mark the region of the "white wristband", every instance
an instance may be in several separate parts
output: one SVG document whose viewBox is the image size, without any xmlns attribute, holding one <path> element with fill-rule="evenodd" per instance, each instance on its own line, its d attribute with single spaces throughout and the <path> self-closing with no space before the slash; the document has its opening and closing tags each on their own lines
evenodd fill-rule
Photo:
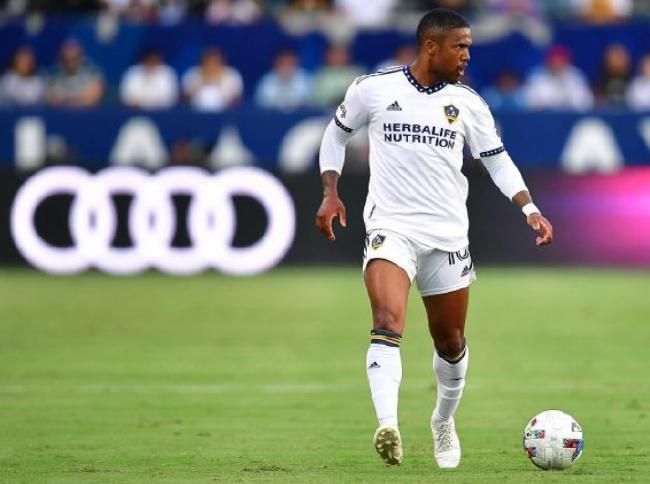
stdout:
<svg viewBox="0 0 650 484">
<path fill-rule="evenodd" d="M 522 211 L 526 217 L 527 217 L 534 213 L 540 213 L 541 215 L 541 211 L 538 208 L 534 203 L 530 202 L 522 207 Z"/>
</svg>

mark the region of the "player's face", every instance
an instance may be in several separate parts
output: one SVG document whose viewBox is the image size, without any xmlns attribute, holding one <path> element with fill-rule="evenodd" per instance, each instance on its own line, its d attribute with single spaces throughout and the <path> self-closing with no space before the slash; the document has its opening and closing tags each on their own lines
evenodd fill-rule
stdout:
<svg viewBox="0 0 650 484">
<path fill-rule="evenodd" d="M 469 49 L 472 43 L 471 32 L 469 28 L 458 28 L 450 31 L 445 35 L 440 37 L 436 40 L 431 40 L 432 44 L 429 50 L 431 58 L 431 65 L 437 76 L 449 82 L 456 82 L 464 75 L 470 59 Z"/>
</svg>

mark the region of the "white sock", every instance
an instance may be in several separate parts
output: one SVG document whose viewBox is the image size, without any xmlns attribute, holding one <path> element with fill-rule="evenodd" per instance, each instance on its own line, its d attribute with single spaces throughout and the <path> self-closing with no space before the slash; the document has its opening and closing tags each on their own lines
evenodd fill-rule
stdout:
<svg viewBox="0 0 650 484">
<path fill-rule="evenodd" d="M 388 345 L 372 342 L 367 353 L 366 364 L 368 379 L 372 397 L 379 425 L 389 425 L 398 428 L 398 419 L 397 414 L 399 389 L 402 376 L 402 368 L 400 350 L 398 345 Z M 397 339 L 399 343 L 399 335 L 393 333 Z"/>
<path fill-rule="evenodd" d="M 455 363 L 451 363 L 440 357 L 434 349 L 433 366 L 437 381 L 437 395 L 436 406 L 433 412 L 432 421 L 444 421 L 450 419 L 455 413 L 460 402 L 465 384 L 465 377 L 468 367 L 469 351 L 466 345 L 463 356 Z"/>
</svg>

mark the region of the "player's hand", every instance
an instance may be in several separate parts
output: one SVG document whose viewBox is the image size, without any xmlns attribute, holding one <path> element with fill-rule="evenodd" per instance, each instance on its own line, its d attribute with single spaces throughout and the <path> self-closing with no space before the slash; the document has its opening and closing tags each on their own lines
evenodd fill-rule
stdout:
<svg viewBox="0 0 650 484">
<path fill-rule="evenodd" d="M 540 246 L 551 245 L 553 238 L 553 228 L 549 221 L 539 213 L 532 213 L 527 218 L 527 223 L 538 235 L 536 238 L 536 245 Z"/>
<path fill-rule="evenodd" d="M 324 197 L 316 215 L 315 227 L 331 241 L 335 241 L 335 237 L 333 229 L 333 221 L 338 215 L 341 226 L 345 228 L 347 223 L 346 218 L 346 210 L 344 205 L 338 196 L 334 195 Z"/>
</svg>

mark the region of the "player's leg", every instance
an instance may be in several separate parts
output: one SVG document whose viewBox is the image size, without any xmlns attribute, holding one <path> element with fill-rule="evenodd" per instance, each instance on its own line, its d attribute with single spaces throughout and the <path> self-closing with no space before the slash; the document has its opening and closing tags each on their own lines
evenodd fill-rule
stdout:
<svg viewBox="0 0 650 484">
<path fill-rule="evenodd" d="M 411 280 L 405 271 L 394 263 L 383 259 L 373 259 L 368 262 L 365 271 L 365 281 L 371 306 L 373 322 L 370 345 L 367 353 L 366 362 L 368 380 L 379 426 L 374 435 L 374 446 L 386 464 L 400 464 L 402 460 L 402 451 L 401 438 L 398 428 L 398 397 L 402 374 L 400 344 L 404 326 L 407 302 Z"/>
<path fill-rule="evenodd" d="M 384 230 L 373 230 L 367 234 L 364 255 L 364 278 L 371 306 L 373 322 L 370 345 L 366 359 L 367 374 L 373 402 L 379 425 L 374 437 L 375 448 L 386 464 L 400 464 L 402 459 L 402 450 L 401 439 L 398 428 L 398 399 L 402 373 L 400 349 L 401 338 L 404 327 L 407 302 L 409 289 L 416 272 L 417 263 L 415 249 L 411 242 L 397 233 Z"/>
<path fill-rule="evenodd" d="M 461 454 L 460 443 L 456 434 L 454 416 L 462 397 L 468 365 L 469 355 L 464 336 L 465 321 L 468 303 L 469 290 L 467 287 L 448 293 L 423 297 L 427 315 L 430 332 L 434 342 L 433 366 L 437 382 L 437 392 L 436 405 L 431 418 L 431 426 L 434 439 L 434 455 L 439 468 L 454 468 L 459 465 Z"/>
<path fill-rule="evenodd" d="M 447 468 L 458 466 L 461 457 L 460 446 L 455 430 L 454 414 L 460 402 L 464 387 L 468 363 L 468 352 L 465 342 L 464 333 L 469 293 L 468 287 L 475 278 L 473 265 L 468 249 L 454 253 L 448 253 L 436 250 L 428 251 L 419 257 L 419 268 L 417 282 L 426 310 L 430 333 L 434 341 L 433 367 L 437 383 L 437 399 L 431 422 L 434 441 L 434 455 L 439 466 Z"/>
<path fill-rule="evenodd" d="M 435 345 L 433 362 L 438 385 L 438 392 L 436 406 L 432 419 L 436 421 L 442 421 L 452 418 L 459 404 L 465 382 L 468 360 L 468 350 L 465 343 L 464 332 L 468 302 L 469 288 L 463 288 L 449 293 L 429 296 L 423 298 L 427 314 L 430 332 Z"/>
</svg>

